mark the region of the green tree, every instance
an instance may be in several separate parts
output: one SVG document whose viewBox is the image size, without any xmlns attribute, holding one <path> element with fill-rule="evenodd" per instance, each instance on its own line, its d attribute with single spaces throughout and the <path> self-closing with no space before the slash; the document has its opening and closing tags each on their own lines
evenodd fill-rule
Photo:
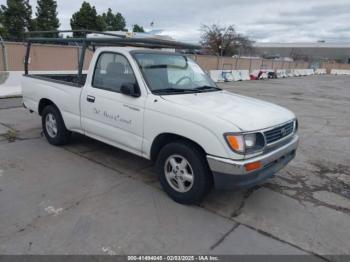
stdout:
<svg viewBox="0 0 350 262">
<path fill-rule="evenodd" d="M 106 30 L 111 31 L 127 31 L 126 27 L 126 23 L 125 19 L 122 14 L 118 12 L 118 13 L 115 14 L 113 13 L 111 8 L 108 8 L 108 9 L 107 13 L 103 13 L 102 16 L 103 19 L 106 26 Z"/>
<path fill-rule="evenodd" d="M 33 24 L 31 17 L 32 15 L 32 8 L 29 3 L 29 0 L 7 0 L 7 5 L 1 5 L 1 20 L 3 28 L 4 38 L 7 39 L 17 41 L 23 40 L 24 36 L 24 32 L 27 31 L 32 30 Z"/>
<path fill-rule="evenodd" d="M 59 20 L 57 16 L 57 2 L 54 0 L 38 0 L 37 3 L 37 9 L 35 23 L 35 29 L 39 31 L 51 31 L 58 30 L 58 29 L 60 25 Z M 51 34 L 51 36 L 59 37 L 58 36 L 58 34 Z M 48 36 L 47 34 L 44 36 Z"/>
<path fill-rule="evenodd" d="M 3 37 L 5 36 L 6 32 L 4 25 L 4 16 L 3 11 L 0 6 L 0 36 Z"/>
<path fill-rule="evenodd" d="M 133 27 L 133 32 L 145 32 L 144 28 L 142 27 L 144 26 L 139 26 L 138 24 L 134 24 Z"/>
<path fill-rule="evenodd" d="M 71 19 L 70 22 L 72 30 L 79 30 L 83 29 L 100 31 L 104 31 L 106 27 L 106 25 L 102 16 L 98 15 L 95 6 L 91 6 L 89 3 L 85 2 L 84 1 L 79 11 L 73 14 Z M 77 32 L 73 34 L 76 37 L 84 36 L 86 34 L 78 32 Z"/>
</svg>

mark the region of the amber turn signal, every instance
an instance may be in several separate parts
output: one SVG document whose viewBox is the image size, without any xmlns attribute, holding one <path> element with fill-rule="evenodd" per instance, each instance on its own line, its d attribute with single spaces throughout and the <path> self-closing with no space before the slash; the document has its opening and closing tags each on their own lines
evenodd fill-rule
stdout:
<svg viewBox="0 0 350 262">
<path fill-rule="evenodd" d="M 227 135 L 226 138 L 228 143 L 232 149 L 238 152 L 244 152 L 244 141 L 242 136 L 238 135 L 239 136 L 231 135 Z"/>
<path fill-rule="evenodd" d="M 245 168 L 247 172 L 259 169 L 263 166 L 262 165 L 260 161 L 256 161 L 258 162 L 254 162 L 246 164 L 245 163 Z"/>
</svg>

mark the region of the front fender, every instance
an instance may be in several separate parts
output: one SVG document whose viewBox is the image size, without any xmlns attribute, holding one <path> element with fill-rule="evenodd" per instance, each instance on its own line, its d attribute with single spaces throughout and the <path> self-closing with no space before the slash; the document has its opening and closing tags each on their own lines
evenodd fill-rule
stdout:
<svg viewBox="0 0 350 262">
<path fill-rule="evenodd" d="M 199 121 L 192 121 L 170 113 L 165 113 L 162 111 L 156 111 L 147 109 L 145 112 L 144 131 L 143 152 L 145 156 L 150 159 L 152 146 L 153 141 L 160 135 L 165 133 L 177 135 L 191 140 L 201 146 L 208 155 L 218 156 L 226 158 L 242 159 L 241 155 L 235 154 L 228 148 L 219 127 L 213 124 L 213 128 L 210 128 Z M 196 117 L 195 112 L 192 117 Z M 165 112 L 169 112 L 169 110 L 165 111 Z"/>
</svg>

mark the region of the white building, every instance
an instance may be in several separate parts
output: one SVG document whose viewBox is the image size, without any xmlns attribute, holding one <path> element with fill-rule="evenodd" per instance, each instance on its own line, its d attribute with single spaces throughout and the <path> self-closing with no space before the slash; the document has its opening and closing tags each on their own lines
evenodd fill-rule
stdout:
<svg viewBox="0 0 350 262">
<path fill-rule="evenodd" d="M 306 43 L 266 43 L 256 42 L 254 44 L 255 54 L 260 56 L 275 57 L 284 57 L 303 56 L 307 56 L 310 60 L 315 61 L 323 61 L 328 60 L 332 61 L 336 60 L 340 62 L 346 63 L 350 63 L 350 43 L 330 43 L 326 42 Z"/>
</svg>

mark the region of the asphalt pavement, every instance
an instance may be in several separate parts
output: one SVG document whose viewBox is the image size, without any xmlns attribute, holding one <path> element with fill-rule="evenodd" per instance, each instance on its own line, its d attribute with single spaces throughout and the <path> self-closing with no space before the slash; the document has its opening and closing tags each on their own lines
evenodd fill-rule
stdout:
<svg viewBox="0 0 350 262">
<path fill-rule="evenodd" d="M 296 159 L 265 184 L 248 190 L 234 191 L 213 191 L 200 206 L 182 206 L 170 200 L 160 187 L 158 179 L 150 162 L 121 150 L 79 135 L 74 135 L 72 143 L 64 147 L 55 147 L 48 144 L 41 134 L 41 122 L 39 117 L 22 108 L 20 99 L 0 100 L 0 254 L 208 254 L 308 254 L 310 259 L 319 260 L 329 259 L 331 255 L 350 254 L 350 89 L 348 84 L 350 76 L 311 76 L 305 77 L 260 81 L 251 81 L 224 83 L 219 85 L 229 91 L 277 103 L 294 111 L 299 117 L 301 142 Z"/>
</svg>

